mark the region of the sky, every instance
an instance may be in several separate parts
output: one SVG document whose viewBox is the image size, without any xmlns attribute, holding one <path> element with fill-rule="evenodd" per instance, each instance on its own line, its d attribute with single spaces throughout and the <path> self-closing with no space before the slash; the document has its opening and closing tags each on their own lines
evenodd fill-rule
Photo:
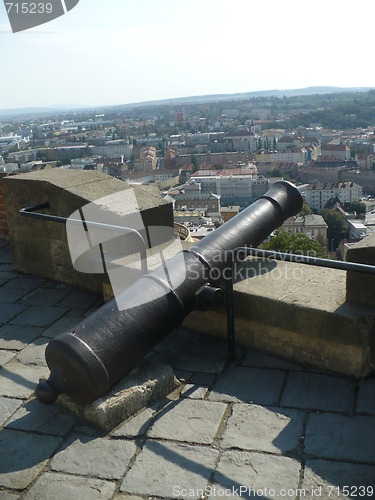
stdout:
<svg viewBox="0 0 375 500">
<path fill-rule="evenodd" d="M 373 25 L 375 2 L 371 0 L 345 2 L 336 0 L 269 0 L 265 1 L 242 0 L 80 0 L 77 6 L 59 18 L 38 27 L 12 34 L 4 3 L 0 0 L 0 109 L 65 105 L 97 106 L 209 94 L 245 92 L 260 90 L 304 88 L 310 86 L 375 87 L 373 56 L 375 33 Z"/>
</svg>

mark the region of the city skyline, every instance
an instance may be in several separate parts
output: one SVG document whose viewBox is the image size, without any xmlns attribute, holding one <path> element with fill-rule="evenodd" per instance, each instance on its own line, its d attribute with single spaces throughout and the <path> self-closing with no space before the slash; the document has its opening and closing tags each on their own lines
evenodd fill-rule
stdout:
<svg viewBox="0 0 375 500">
<path fill-rule="evenodd" d="M 278 3 L 272 0 L 266 6 L 241 0 L 229 4 L 221 0 L 200 2 L 193 0 L 176 5 L 169 0 L 154 2 L 147 0 L 129 5 L 122 1 L 80 0 L 79 4 L 64 16 L 39 27 L 24 32 L 12 34 L 4 5 L 0 3 L 0 43 L 4 64 L 0 97 L 0 109 L 59 106 L 105 106 L 210 94 L 226 94 L 277 89 L 281 90 L 317 86 L 356 87 L 375 87 L 374 77 L 368 69 L 371 63 L 369 53 L 372 42 L 372 18 L 369 14 L 372 4 L 364 0 L 358 2 L 356 12 L 343 9 L 342 4 L 335 0 L 328 4 L 318 0 L 312 9 L 294 0 Z"/>
</svg>

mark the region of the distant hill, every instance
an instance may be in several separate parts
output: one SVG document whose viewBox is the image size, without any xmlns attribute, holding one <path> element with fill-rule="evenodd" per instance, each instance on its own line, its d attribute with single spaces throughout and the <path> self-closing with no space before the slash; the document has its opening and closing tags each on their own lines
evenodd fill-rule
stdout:
<svg viewBox="0 0 375 500">
<path fill-rule="evenodd" d="M 229 101 L 255 98 L 258 97 L 278 97 L 278 98 L 308 95 L 355 92 L 367 92 L 373 89 L 375 87 L 353 87 L 347 88 L 324 86 L 318 86 L 314 87 L 309 87 L 301 89 L 274 90 L 254 91 L 242 93 L 226 94 L 216 94 L 166 99 L 154 101 L 149 101 L 120 105 L 115 107 L 125 108 L 171 104 L 195 104 L 219 101 Z M 107 106 L 112 108 L 113 106 Z"/>
<path fill-rule="evenodd" d="M 193 104 L 206 103 L 218 101 L 223 101 L 244 100 L 259 97 L 278 97 L 278 98 L 309 95 L 356 92 L 367 92 L 375 87 L 354 87 L 346 88 L 326 86 L 316 86 L 299 89 L 253 91 L 243 93 L 225 94 L 217 94 L 197 96 L 192 96 L 134 103 L 104 106 L 98 105 L 94 107 L 93 106 L 67 105 L 58 105 L 44 108 L 40 107 L 6 109 L 0 110 L 0 117 L 23 117 L 40 114 L 49 114 L 55 112 L 90 109 L 98 108 L 105 109 L 126 109 L 138 107 L 175 104 Z"/>
</svg>

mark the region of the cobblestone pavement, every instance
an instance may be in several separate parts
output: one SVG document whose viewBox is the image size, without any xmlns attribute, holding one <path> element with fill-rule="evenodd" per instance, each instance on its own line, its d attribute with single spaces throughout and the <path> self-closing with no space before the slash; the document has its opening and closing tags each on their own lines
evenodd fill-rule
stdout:
<svg viewBox="0 0 375 500">
<path fill-rule="evenodd" d="M 347 494 L 352 498 L 374 498 L 375 480 L 375 377 L 358 383 L 352 379 L 286 362 L 262 353 L 237 349 L 238 360 L 232 365 L 226 361 L 226 343 L 178 329 L 157 346 L 149 357 L 172 365 L 178 378 L 183 381 L 181 388 L 164 400 L 142 411 L 107 434 L 69 414 L 57 405 L 45 406 L 35 400 L 33 392 L 39 377 L 48 375 L 43 352 L 49 339 L 72 326 L 100 305 L 101 301 L 94 295 L 61 284 L 16 274 L 13 270 L 8 245 L 0 240 L 0 498 L 8 500 L 113 499 L 159 497 L 164 498 L 235 497 L 239 495 L 246 498 L 342 498 Z"/>
</svg>

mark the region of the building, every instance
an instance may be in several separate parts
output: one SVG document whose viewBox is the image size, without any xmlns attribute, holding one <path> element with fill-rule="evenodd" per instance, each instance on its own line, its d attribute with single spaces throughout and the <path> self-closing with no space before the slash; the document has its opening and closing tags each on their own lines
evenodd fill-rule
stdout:
<svg viewBox="0 0 375 500">
<path fill-rule="evenodd" d="M 288 218 L 281 227 L 280 229 L 292 234 L 299 234 L 301 233 L 307 235 L 310 239 L 314 240 L 318 240 L 320 243 L 325 244 L 327 243 L 327 232 L 328 226 L 324 220 L 322 216 L 313 214 L 308 215 Z"/>
<path fill-rule="evenodd" d="M 155 170 L 157 163 L 156 148 L 152 146 L 142 147 L 139 154 L 139 158 L 134 160 L 134 172 L 145 172 Z"/>
<path fill-rule="evenodd" d="M 330 144 L 330 143 L 323 146 L 322 147 L 322 156 L 326 158 L 330 158 L 343 161 L 349 161 L 350 157 L 350 149 L 347 145 L 343 144 Z"/>
<path fill-rule="evenodd" d="M 321 183 L 309 184 L 305 189 L 305 198 L 308 205 L 315 210 L 322 210 L 331 199 L 337 197 L 343 204 L 361 200 L 362 198 L 362 187 L 352 181 L 347 182 L 328 183 Z"/>
<path fill-rule="evenodd" d="M 358 167 L 364 170 L 369 170 L 374 168 L 375 166 L 375 156 L 374 154 L 370 154 L 366 152 L 361 152 L 356 154 L 355 160 Z"/>
<path fill-rule="evenodd" d="M 368 230 L 368 228 L 361 222 L 362 221 L 349 219 L 347 222 L 349 226 L 349 237 L 352 239 L 361 239 L 367 236 Z"/>
<path fill-rule="evenodd" d="M 133 146 L 125 144 L 109 144 L 101 146 L 92 146 L 92 154 L 98 156 L 106 158 L 115 158 L 123 156 L 125 161 L 130 160 L 132 156 Z"/>
<path fill-rule="evenodd" d="M 323 183 L 327 182 L 336 183 L 340 180 L 341 176 L 345 171 L 346 166 L 332 167 L 306 167 L 304 166 L 298 170 L 299 178 L 301 182 L 308 183 L 320 182 Z"/>
<path fill-rule="evenodd" d="M 63 161 L 67 161 L 76 158 L 81 158 L 86 156 L 91 155 L 91 146 L 83 145 L 77 145 L 73 146 L 63 146 L 54 148 L 57 160 Z"/>
<path fill-rule="evenodd" d="M 167 148 L 166 152 L 165 150 L 164 161 L 164 165 L 166 169 L 171 169 L 175 167 L 176 161 L 176 152 L 175 150 L 171 148 Z"/>
<path fill-rule="evenodd" d="M 290 151 L 270 153 L 270 157 L 271 163 L 279 162 L 294 163 L 301 163 L 305 164 L 307 161 L 307 150 L 304 148 L 296 148 Z"/>
<path fill-rule="evenodd" d="M 214 171 L 199 171 L 192 175 L 188 184 L 183 185 L 183 189 L 187 192 L 215 193 L 220 196 L 222 203 L 233 205 L 237 205 L 243 208 L 249 205 L 268 190 L 269 184 L 269 180 L 261 176 L 250 174 L 245 174 L 238 168 L 238 175 L 233 175 L 231 170 L 218 172 Z"/>
<path fill-rule="evenodd" d="M 194 155 L 201 169 L 206 168 L 211 168 L 215 166 L 221 166 L 227 168 L 236 168 L 238 163 L 248 163 L 250 160 L 250 152 L 217 152 L 219 153 L 214 153 L 196 154 Z M 182 166 L 191 163 L 192 155 L 190 154 L 182 154 L 176 156 L 176 166 Z"/>
<path fill-rule="evenodd" d="M 225 141 L 231 146 L 231 150 L 235 152 L 245 151 L 252 152 L 256 152 L 257 148 L 259 137 L 253 132 L 247 129 L 225 133 Z"/>
<path fill-rule="evenodd" d="M 186 191 L 188 192 L 182 192 L 179 194 L 171 195 L 175 202 L 175 210 L 201 211 L 208 215 L 211 213 L 216 214 L 220 213 L 220 196 L 213 193 L 192 192 Z"/>
<path fill-rule="evenodd" d="M 26 163 L 30 161 L 34 161 L 37 160 L 38 156 L 38 149 L 33 149 L 29 150 L 26 150 L 14 152 L 8 154 L 8 160 L 9 162 Z"/>
<path fill-rule="evenodd" d="M 240 212 L 240 206 L 236 205 L 237 206 L 226 206 L 221 208 L 221 215 L 223 222 L 226 222 L 235 216 Z"/>
</svg>

